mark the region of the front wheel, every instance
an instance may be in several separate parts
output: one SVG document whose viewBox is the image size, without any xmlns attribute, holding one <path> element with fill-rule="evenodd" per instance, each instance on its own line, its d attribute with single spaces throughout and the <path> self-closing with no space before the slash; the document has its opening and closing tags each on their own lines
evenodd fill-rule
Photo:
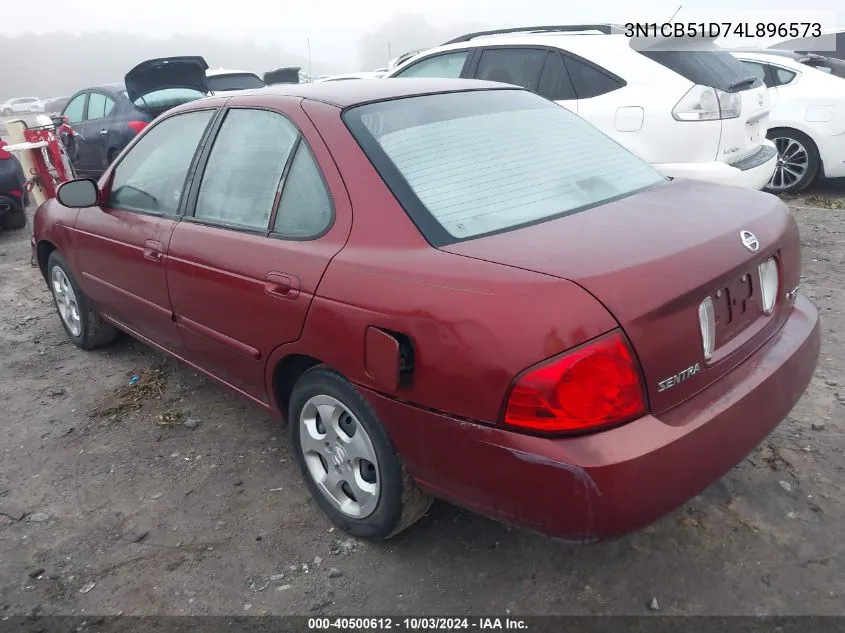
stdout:
<svg viewBox="0 0 845 633">
<path fill-rule="evenodd" d="M 7 108 L 2 111 L 2 115 L 5 116 L 11 116 L 13 115 L 13 111 L 12 110 Z"/>
<path fill-rule="evenodd" d="M 87 298 L 77 283 L 67 263 L 58 251 L 53 251 L 48 258 L 47 269 L 47 278 L 62 325 L 71 341 L 79 348 L 89 350 L 106 345 L 114 341 L 118 334 L 117 328 L 104 321 L 90 306 Z"/>
<path fill-rule="evenodd" d="M 377 415 L 355 387 L 339 374 L 323 366 L 318 366 L 306 372 L 293 387 L 289 409 L 289 420 L 294 452 L 310 492 L 324 513 L 338 526 L 353 535 L 374 540 L 383 540 L 401 532 L 421 518 L 431 505 L 432 499 L 418 488 L 406 471 Z"/>
<path fill-rule="evenodd" d="M 814 142 L 806 135 L 796 130 L 783 128 L 777 128 L 769 131 L 767 136 L 775 144 L 778 154 L 775 170 L 765 191 L 776 194 L 795 194 L 802 191 L 812 184 L 818 174 L 820 166 L 820 158 L 818 150 Z"/>
</svg>

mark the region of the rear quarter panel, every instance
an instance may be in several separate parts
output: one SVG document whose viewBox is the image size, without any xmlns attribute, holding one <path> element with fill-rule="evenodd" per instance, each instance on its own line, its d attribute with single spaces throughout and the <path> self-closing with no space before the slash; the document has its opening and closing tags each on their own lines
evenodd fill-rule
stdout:
<svg viewBox="0 0 845 633">
<path fill-rule="evenodd" d="M 277 350 L 268 363 L 268 382 L 276 362 L 290 354 L 308 354 L 332 366 L 354 382 L 398 399 L 465 418 L 489 422 L 496 422 L 506 393 L 515 375 L 534 364 L 610 330 L 618 325 L 604 307 L 576 285 L 554 277 L 438 251 L 428 244 L 393 197 L 341 121 L 336 108 L 305 101 L 305 109 L 318 126 L 344 178 L 353 208 L 353 224 L 348 243 L 329 265 L 309 311 L 301 339 Z M 410 387 L 387 386 L 367 374 L 364 361 L 366 329 L 371 326 L 402 333 L 410 338 L 415 350 L 415 369 Z"/>
</svg>

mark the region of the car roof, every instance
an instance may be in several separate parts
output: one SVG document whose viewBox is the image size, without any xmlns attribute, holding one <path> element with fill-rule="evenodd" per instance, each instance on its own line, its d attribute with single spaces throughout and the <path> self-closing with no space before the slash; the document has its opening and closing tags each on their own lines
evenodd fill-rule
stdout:
<svg viewBox="0 0 845 633">
<path fill-rule="evenodd" d="M 370 102 L 437 93 L 454 92 L 474 90 L 509 89 L 523 89 L 518 87 L 500 83 L 470 79 L 412 78 L 400 79 L 364 79 L 353 81 L 334 81 L 300 84 L 279 84 L 260 89 L 239 91 L 238 98 L 251 95 L 258 96 L 274 95 L 299 97 L 323 102 L 343 108 Z"/>
<path fill-rule="evenodd" d="M 590 30 L 563 33 L 559 32 L 545 32 L 502 34 L 481 34 L 468 40 L 442 45 L 420 51 L 419 56 L 435 51 L 470 48 L 488 45 L 512 45 L 557 46 L 573 52 L 609 49 L 618 50 L 630 49 L 630 39 L 627 35 L 617 33 L 607 34 Z"/>
</svg>

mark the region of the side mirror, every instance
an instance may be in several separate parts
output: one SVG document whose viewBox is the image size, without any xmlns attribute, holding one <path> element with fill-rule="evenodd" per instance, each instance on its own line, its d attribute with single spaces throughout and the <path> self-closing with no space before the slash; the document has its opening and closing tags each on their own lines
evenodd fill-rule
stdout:
<svg viewBox="0 0 845 633">
<path fill-rule="evenodd" d="M 95 181 L 91 179 L 75 179 L 64 183 L 60 185 L 57 191 L 57 199 L 63 206 L 71 208 L 85 208 L 97 206 L 99 201 L 100 193 L 97 185 Z"/>
</svg>

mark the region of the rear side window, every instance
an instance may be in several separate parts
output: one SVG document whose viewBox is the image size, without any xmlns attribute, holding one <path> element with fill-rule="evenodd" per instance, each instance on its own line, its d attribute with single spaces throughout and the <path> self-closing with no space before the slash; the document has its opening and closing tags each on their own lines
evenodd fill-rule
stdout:
<svg viewBox="0 0 845 633">
<path fill-rule="evenodd" d="M 550 52 L 547 57 L 541 76 L 537 93 L 548 99 L 557 101 L 564 100 L 572 100 L 577 98 L 570 78 L 563 61 L 561 54 L 557 52 Z"/>
<path fill-rule="evenodd" d="M 73 124 L 81 122 L 83 119 L 86 94 L 84 93 L 77 96 L 67 104 L 62 114 L 68 118 L 69 123 Z"/>
<path fill-rule="evenodd" d="M 768 77 L 766 69 L 766 65 L 752 61 L 742 60 L 741 62 L 746 70 L 752 75 L 764 82 L 767 86 L 772 87 L 772 82 Z"/>
<path fill-rule="evenodd" d="M 316 236 L 324 231 L 332 222 L 332 206 L 330 197 L 315 159 L 305 142 L 300 142 L 284 182 L 281 199 L 273 231 L 282 236 L 294 238 L 304 238 Z"/>
<path fill-rule="evenodd" d="M 779 86 L 784 85 L 789 83 L 796 77 L 796 73 L 779 67 L 772 67 L 772 69 L 775 81 L 775 85 Z"/>
<path fill-rule="evenodd" d="M 545 49 L 499 48 L 497 49 L 487 49 L 482 52 L 475 74 L 477 79 L 518 85 L 531 90 L 536 90 L 547 54 Z"/>
<path fill-rule="evenodd" d="M 698 51 L 687 50 L 681 51 L 638 51 L 643 55 L 669 69 L 698 85 L 706 86 L 727 92 L 736 92 L 761 87 L 764 83 L 748 71 L 737 58 L 727 51 L 708 50 Z"/>
<path fill-rule="evenodd" d="M 429 241 L 437 246 L 514 228 L 581 211 L 665 182 L 657 171 L 578 116 L 548 100 L 525 90 L 484 90 L 413 97 L 364 105 L 348 110 L 343 119 L 397 199 Z"/>
<path fill-rule="evenodd" d="M 283 116 L 275 112 L 247 109 L 233 109 L 228 112 L 211 150 L 199 190 L 194 217 L 239 227 L 266 231 L 286 162 L 299 133 L 294 125 Z"/>
<path fill-rule="evenodd" d="M 458 78 L 461 74 L 465 62 L 469 52 L 467 51 L 460 51 L 458 52 L 442 54 L 424 59 L 410 66 L 399 73 L 394 77 L 403 77 Z"/>
<path fill-rule="evenodd" d="M 181 114 L 162 120 L 141 137 L 116 167 L 110 190 L 109 206 L 114 208 L 175 216 L 178 212 L 188 170 L 213 111 L 207 110 Z"/>
<path fill-rule="evenodd" d="M 565 63 L 574 86 L 578 99 L 586 99 L 608 93 L 624 86 L 624 83 L 590 65 L 570 57 L 566 57 Z"/>
</svg>

